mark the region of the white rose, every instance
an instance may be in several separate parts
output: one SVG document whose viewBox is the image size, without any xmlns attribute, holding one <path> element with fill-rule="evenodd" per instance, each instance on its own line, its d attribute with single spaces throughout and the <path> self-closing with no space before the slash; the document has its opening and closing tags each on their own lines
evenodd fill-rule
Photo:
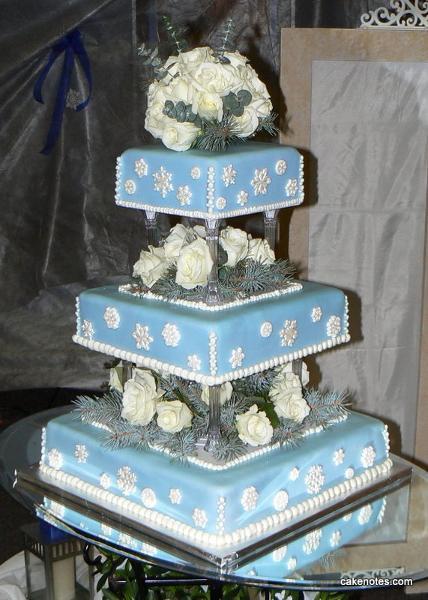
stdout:
<svg viewBox="0 0 428 600">
<path fill-rule="evenodd" d="M 272 105 L 271 100 L 260 97 L 253 98 L 253 99 L 249 106 L 254 110 L 258 118 L 266 117 L 271 113 L 272 109 Z"/>
<path fill-rule="evenodd" d="M 194 233 L 195 231 L 196 236 L 205 239 L 206 237 L 206 231 L 205 226 L 199 225 L 195 225 L 193 228 Z"/>
<path fill-rule="evenodd" d="M 234 121 L 236 124 L 237 132 L 238 137 L 247 137 L 254 133 L 257 128 L 259 124 L 257 112 L 254 109 L 250 104 L 244 108 L 243 116 L 238 117 L 234 117 Z"/>
<path fill-rule="evenodd" d="M 283 378 L 286 373 L 293 373 L 293 369 L 292 362 L 288 362 L 283 366 L 278 369 L 278 373 L 274 381 L 277 379 L 280 380 Z M 303 387 L 306 387 L 309 382 L 309 372 L 306 363 L 302 360 L 302 365 L 301 382 Z"/>
<path fill-rule="evenodd" d="M 264 411 L 258 412 L 258 408 L 256 404 L 253 404 L 247 412 L 236 417 L 237 429 L 239 437 L 243 442 L 251 446 L 258 446 L 266 444 L 271 440 L 273 433 L 273 429 L 271 424 Z"/>
<path fill-rule="evenodd" d="M 241 67 L 239 66 L 245 67 L 248 61 L 248 59 L 237 51 L 231 52 L 226 51 L 225 53 L 224 51 L 224 55 L 228 60 L 229 58 L 230 64 L 234 67 Z"/>
<path fill-rule="evenodd" d="M 249 251 L 247 257 L 252 259 L 252 260 L 266 264 L 270 264 L 274 262 L 275 258 L 274 251 L 271 249 L 267 240 L 261 238 L 249 239 Z"/>
<path fill-rule="evenodd" d="M 189 149 L 199 133 L 199 129 L 194 124 L 186 122 L 180 123 L 175 120 L 165 116 L 164 118 L 166 121 L 161 137 L 163 144 L 168 148 L 177 151 L 185 151 Z"/>
<path fill-rule="evenodd" d="M 153 82 L 149 87 L 147 99 L 147 107 L 145 119 L 145 128 L 156 138 L 161 138 L 165 125 L 166 118 L 163 112 L 165 101 L 167 98 L 164 92 L 164 89 L 159 82 Z"/>
<path fill-rule="evenodd" d="M 279 417 L 293 420 L 300 423 L 309 414 L 310 410 L 309 406 L 303 397 L 302 392 L 302 388 L 299 377 L 290 371 L 285 373 L 280 373 L 274 380 L 271 388 L 269 391 L 269 396 L 273 402 L 275 411 Z"/>
<path fill-rule="evenodd" d="M 204 47 L 198 47 L 186 52 L 181 52 L 178 56 L 170 57 L 167 62 L 170 60 L 184 66 L 190 71 L 194 69 L 195 65 L 205 62 L 214 61 L 211 48 L 206 46 Z"/>
<path fill-rule="evenodd" d="M 205 240 L 198 238 L 195 241 L 183 248 L 177 261 L 177 265 L 176 282 L 186 289 L 192 289 L 198 286 L 203 286 L 207 285 L 208 277 L 213 265 L 209 248 Z"/>
<path fill-rule="evenodd" d="M 149 251 L 141 250 L 139 260 L 134 264 L 133 271 L 133 276 L 141 278 L 144 284 L 151 288 L 159 278 L 163 276 L 167 270 L 168 264 L 166 260 L 164 248 L 160 247 L 154 247 L 149 245 Z"/>
<path fill-rule="evenodd" d="M 270 96 L 265 84 L 260 80 L 255 70 L 249 64 L 245 64 L 245 66 L 238 66 L 237 69 L 239 73 L 239 77 L 243 84 L 243 89 L 247 89 L 254 96 L 260 96 L 266 99 L 270 99 Z"/>
<path fill-rule="evenodd" d="M 223 104 L 222 99 L 218 93 L 211 93 L 202 91 L 195 94 L 193 98 L 192 108 L 192 112 L 199 115 L 202 118 L 209 119 L 207 120 L 215 119 L 219 121 L 223 118 Z"/>
<path fill-rule="evenodd" d="M 237 82 L 237 72 L 235 68 L 230 65 L 219 63 L 209 62 L 205 62 L 198 65 L 190 76 L 195 89 L 201 92 L 210 93 L 216 93 L 224 96 L 236 88 Z"/>
<path fill-rule="evenodd" d="M 176 433 L 187 427 L 191 427 L 192 414 L 188 407 L 182 402 L 178 400 L 168 401 L 158 402 L 157 407 L 157 424 L 164 431 L 172 433 Z"/>
<path fill-rule="evenodd" d="M 165 239 L 163 247 L 165 252 L 165 257 L 169 260 L 173 260 L 177 259 L 179 255 L 181 250 L 186 244 L 186 240 L 191 232 L 191 229 L 186 227 L 179 223 L 172 228 L 171 229 L 169 235 Z"/>
<path fill-rule="evenodd" d="M 134 378 L 127 381 L 124 386 L 124 390 L 122 402 L 123 406 L 121 416 L 130 422 L 139 425 L 147 425 L 152 419 L 156 411 L 156 404 L 161 395 L 156 388 L 156 383 L 154 378 L 149 371 L 139 369 L 134 373 Z"/>
<path fill-rule="evenodd" d="M 230 400 L 233 392 L 233 388 L 230 382 L 225 382 L 220 387 L 220 405 L 223 406 L 226 401 Z M 201 399 L 209 406 L 209 386 L 205 385 L 202 385 L 202 390 Z"/>
<path fill-rule="evenodd" d="M 236 266 L 239 261 L 247 257 L 249 245 L 248 237 L 246 232 L 239 229 L 228 226 L 220 232 L 220 245 L 227 253 L 228 259 L 226 265 L 232 267 Z"/>
<path fill-rule="evenodd" d="M 194 86 L 192 81 L 190 77 L 186 75 L 181 75 L 174 79 L 170 83 L 167 88 L 167 92 L 168 98 L 172 100 L 175 103 L 182 101 L 186 104 L 192 104 L 195 92 Z"/>
</svg>

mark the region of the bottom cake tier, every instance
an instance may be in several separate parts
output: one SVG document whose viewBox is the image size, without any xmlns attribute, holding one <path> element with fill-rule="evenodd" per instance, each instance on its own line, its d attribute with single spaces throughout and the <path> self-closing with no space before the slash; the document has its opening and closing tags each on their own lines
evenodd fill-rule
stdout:
<svg viewBox="0 0 428 600">
<path fill-rule="evenodd" d="M 95 426 L 82 423 L 71 413 L 49 421 L 43 433 L 40 471 L 44 477 L 72 489 L 94 501 L 131 515 L 133 519 L 204 549 L 208 547 L 219 554 L 225 554 L 230 549 L 271 534 L 297 518 L 370 483 L 375 479 L 387 475 L 390 468 L 388 430 L 381 421 L 352 411 L 347 418 L 327 430 L 309 432 L 298 446 L 290 448 L 266 447 L 226 464 L 207 462 L 201 458 L 182 464 L 160 451 L 135 448 L 107 449 L 103 444 L 104 432 Z"/>
</svg>

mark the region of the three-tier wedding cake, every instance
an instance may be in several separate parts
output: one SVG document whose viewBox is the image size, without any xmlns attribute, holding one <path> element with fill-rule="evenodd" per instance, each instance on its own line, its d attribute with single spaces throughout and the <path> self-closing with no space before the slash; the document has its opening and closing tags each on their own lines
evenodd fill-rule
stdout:
<svg viewBox="0 0 428 600">
<path fill-rule="evenodd" d="M 77 298 L 75 342 L 118 359 L 111 372 L 109 391 L 100 399 L 79 398 L 77 412 L 52 419 L 43 433 L 41 476 L 170 536 L 222 556 L 279 531 L 292 522 L 385 475 L 391 467 L 386 426 L 378 420 L 348 410 L 345 394 L 311 389 L 304 358 L 348 341 L 348 305 L 345 293 L 331 286 L 294 279 L 290 262 L 275 258 L 276 224 L 278 209 L 300 205 L 303 200 L 303 158 L 296 149 L 272 143 L 239 143 L 260 130 L 274 131 L 269 94 L 245 58 L 238 53 L 199 48 L 173 56 L 162 64 L 153 59 L 158 78 L 149 87 L 146 128 L 167 145 L 128 149 L 117 161 L 116 204 L 145 211 L 149 243 L 134 266 L 133 277 L 127 285 L 102 287 L 85 291 Z M 266 231 L 261 239 L 233 226 L 232 218 L 262 212 Z M 188 218 L 185 224 L 176 224 L 164 240 L 157 239 L 156 216 L 159 212 Z M 365 518 L 356 518 L 335 535 L 334 545 L 374 520 L 380 513 L 366 507 Z M 320 538 L 309 547 L 314 553 L 320 544 Z M 67 521 L 67 509 L 60 515 Z"/>
</svg>

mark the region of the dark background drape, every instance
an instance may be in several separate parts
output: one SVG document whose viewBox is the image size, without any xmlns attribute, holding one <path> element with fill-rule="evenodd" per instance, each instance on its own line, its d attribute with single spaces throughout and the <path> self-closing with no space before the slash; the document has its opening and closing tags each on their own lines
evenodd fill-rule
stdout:
<svg viewBox="0 0 428 600">
<path fill-rule="evenodd" d="M 237 47 L 248 56 L 269 88 L 276 106 L 282 107 L 278 83 L 280 32 L 281 27 L 359 27 L 360 14 L 386 4 L 377 0 L 230 0 L 226 1 L 150 0 L 134 4 L 133 0 L 69 0 L 65 3 L 54 0 L 30 1 L 0 0 L 0 181 L 1 185 L 0 238 L 0 390 L 42 387 L 98 387 L 103 379 L 103 357 L 76 346 L 71 342 L 74 325 L 74 298 L 82 289 L 127 276 L 144 241 L 144 226 L 141 212 L 115 207 L 114 200 L 115 157 L 126 148 L 150 139 L 144 131 L 144 95 L 141 88 L 142 71 L 135 54 L 136 40 L 147 40 L 156 35 L 159 14 L 168 14 L 176 24 L 187 28 L 189 38 L 194 44 L 214 43 L 225 20 L 231 16 L 235 22 Z M 45 104 L 37 104 L 31 95 L 35 80 L 48 55 L 50 47 L 60 36 L 76 27 L 81 31 L 93 71 L 93 94 L 87 110 L 76 112 L 72 106 L 65 110 L 62 129 L 57 144 L 49 156 L 40 154 L 50 123 L 62 62 L 61 56 L 51 69 L 43 89 Z M 73 93 L 82 100 L 88 90 L 81 69 L 76 68 L 71 85 Z M 160 226 L 165 230 L 169 223 L 163 218 Z"/>
</svg>

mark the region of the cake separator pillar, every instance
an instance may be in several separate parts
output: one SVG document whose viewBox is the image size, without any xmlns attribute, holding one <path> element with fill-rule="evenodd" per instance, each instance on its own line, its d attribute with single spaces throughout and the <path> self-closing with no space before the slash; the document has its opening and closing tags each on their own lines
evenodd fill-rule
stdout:
<svg viewBox="0 0 428 600">
<path fill-rule="evenodd" d="M 218 287 L 218 255 L 219 233 L 219 221 L 216 219 L 205 220 L 206 240 L 209 248 L 213 265 L 209 274 L 206 295 L 206 300 L 207 304 L 214 305 L 218 304 L 220 301 L 220 297 Z"/>
<path fill-rule="evenodd" d="M 145 219 L 147 235 L 147 245 L 158 246 L 159 240 L 159 236 L 157 222 L 157 213 L 154 211 L 145 211 Z"/>
<path fill-rule="evenodd" d="M 275 251 L 275 248 L 277 239 L 278 223 L 278 218 L 279 210 L 270 210 L 263 213 L 264 217 L 264 232 L 265 238 L 268 242 L 271 249 Z"/>
<path fill-rule="evenodd" d="M 209 422 L 207 436 L 207 440 L 204 446 L 204 450 L 208 452 L 213 452 L 219 442 L 221 436 L 220 429 L 220 385 L 209 386 Z"/>
</svg>

